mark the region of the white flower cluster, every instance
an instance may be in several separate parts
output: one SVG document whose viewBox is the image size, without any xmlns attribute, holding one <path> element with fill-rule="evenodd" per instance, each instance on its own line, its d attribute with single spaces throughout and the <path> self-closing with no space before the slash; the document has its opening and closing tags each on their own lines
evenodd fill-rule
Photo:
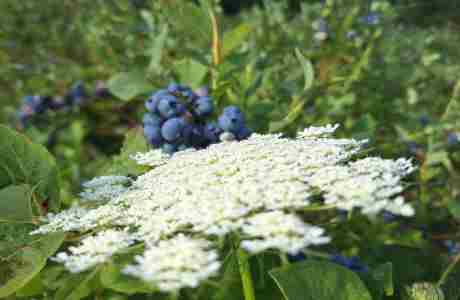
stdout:
<svg viewBox="0 0 460 300">
<path fill-rule="evenodd" d="M 115 198 L 120 195 L 124 193 L 130 189 L 126 186 L 131 183 L 131 178 L 124 176 L 100 176 L 102 177 L 97 177 L 87 182 L 83 183 L 84 191 L 79 194 L 80 197 L 83 202 L 102 201 L 106 201 Z"/>
<path fill-rule="evenodd" d="M 81 272 L 106 261 L 115 253 L 131 245 L 134 241 L 133 239 L 127 231 L 119 231 L 110 229 L 105 231 L 100 232 L 94 236 L 90 236 L 83 239 L 81 243 L 78 247 L 69 247 L 70 256 L 67 252 L 61 252 L 51 259 L 52 260 L 63 264 L 70 272 L 75 273 Z"/>
<path fill-rule="evenodd" d="M 159 290 L 167 292 L 179 289 L 183 287 L 189 287 L 193 288 L 198 286 L 200 282 L 216 274 L 219 269 L 221 264 L 218 260 L 218 255 L 216 251 L 211 249 L 211 243 L 206 240 L 186 237 L 182 233 L 171 239 L 160 241 L 145 251 L 143 255 L 134 257 L 136 264 L 127 266 L 123 271 L 124 273 L 138 277 L 148 282 L 154 282 Z"/>
<path fill-rule="evenodd" d="M 380 158 L 370 157 L 343 165 L 329 166 L 315 171 L 311 173 L 307 180 L 311 185 L 323 191 L 326 204 L 334 204 L 339 208 L 345 210 L 351 210 L 356 207 L 362 208 L 362 212 L 366 214 L 376 214 L 384 210 L 388 211 L 394 214 L 406 216 L 412 216 L 414 212 L 413 208 L 408 204 L 404 203 L 403 198 L 397 195 L 403 191 L 403 187 L 400 180 L 414 170 L 410 160 L 406 159 L 390 160 L 385 160 Z"/>
<path fill-rule="evenodd" d="M 249 218 L 243 228 L 243 233 L 251 237 L 258 237 L 258 239 L 252 240 L 245 240 L 241 243 L 241 247 L 252 253 L 256 253 L 273 248 L 278 248 L 284 252 L 295 255 L 308 246 L 328 243 L 331 239 L 323 236 L 324 230 L 321 228 L 305 224 L 300 218 L 294 215 L 284 213 L 280 211 L 272 211 L 259 214 Z"/>
<path fill-rule="evenodd" d="M 134 159 L 140 163 L 155 167 L 133 181 L 129 189 L 113 196 L 110 200 L 92 209 L 75 208 L 49 217 L 48 222 L 33 233 L 43 233 L 55 231 L 87 231 L 100 226 L 130 228 L 129 238 L 145 243 L 145 254 L 136 258 L 136 264 L 129 266 L 125 272 L 148 281 L 164 290 L 173 290 L 183 287 L 192 287 L 216 272 L 219 266 L 213 243 L 204 243 L 203 238 L 237 232 L 242 238 L 241 246 L 251 253 L 256 253 L 270 248 L 293 254 L 308 246 L 326 243 L 330 240 L 321 228 L 304 223 L 295 213 L 310 205 L 312 195 L 323 194 L 326 203 L 345 209 L 360 207 L 366 213 L 375 213 L 386 210 L 404 215 L 411 215 L 411 209 L 398 195 L 402 190 L 399 180 L 413 169 L 409 160 L 400 159 L 396 161 L 370 158 L 349 162 L 361 148 L 364 142 L 351 139 L 335 139 L 328 136 L 338 127 L 336 126 L 314 127 L 305 130 L 295 139 L 284 138 L 278 134 L 253 134 L 249 139 L 241 141 L 230 141 L 214 144 L 205 149 L 181 151 L 167 157 L 156 151 L 135 155 Z M 72 270 L 85 269 L 87 265 L 77 257 L 72 261 L 73 251 L 63 261 L 81 262 L 82 267 L 68 266 Z M 99 247 L 83 240 L 84 245 Z"/>
</svg>

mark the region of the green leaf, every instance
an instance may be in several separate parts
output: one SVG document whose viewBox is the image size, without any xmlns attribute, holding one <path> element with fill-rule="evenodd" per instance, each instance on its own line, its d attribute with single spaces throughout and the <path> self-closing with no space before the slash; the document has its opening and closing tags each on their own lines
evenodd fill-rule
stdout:
<svg viewBox="0 0 460 300">
<path fill-rule="evenodd" d="M 0 222 L 32 222 L 32 212 L 31 201 L 32 191 L 30 186 L 26 184 L 21 185 L 12 185 L 0 190 Z"/>
<path fill-rule="evenodd" d="M 130 130 L 126 133 L 124 142 L 121 150 L 119 155 L 115 156 L 106 166 L 101 168 L 101 175 L 105 174 L 122 175 L 139 175 L 146 172 L 148 168 L 140 165 L 130 158 L 130 156 L 139 152 L 146 152 L 149 150 L 149 146 L 146 141 L 141 128 L 135 128 Z"/>
<path fill-rule="evenodd" d="M 302 54 L 298 48 L 296 48 L 295 51 L 297 57 L 303 69 L 305 81 L 304 88 L 305 91 L 310 89 L 313 85 L 314 81 L 315 74 L 314 76 L 314 71 L 312 63 L 302 55 Z"/>
<path fill-rule="evenodd" d="M 61 287 L 57 291 L 55 295 L 55 300 L 77 300 L 82 299 L 88 296 L 100 286 L 99 278 L 98 276 L 100 268 L 96 267 L 95 269 L 89 272 L 73 274 L 66 278 Z"/>
<path fill-rule="evenodd" d="M 253 30 L 253 26 L 249 24 L 245 23 L 241 23 L 236 27 L 230 31 L 229 31 L 224 34 L 221 54 L 223 58 L 231 54 L 231 52 L 241 45 L 246 40 L 248 36 Z"/>
<path fill-rule="evenodd" d="M 108 264 L 102 268 L 100 276 L 101 284 L 106 288 L 108 288 L 118 292 L 131 295 L 137 293 L 151 293 L 155 291 L 153 287 L 142 281 L 126 275 L 122 274 L 120 270 L 120 267 L 114 264 Z"/>
<path fill-rule="evenodd" d="M 303 112 L 303 108 L 306 102 L 305 100 L 300 100 L 300 98 L 298 97 L 294 97 L 293 101 L 291 104 L 291 108 L 287 116 L 283 119 L 279 121 L 274 121 L 270 122 L 269 127 L 269 132 L 271 133 L 280 131 L 295 122 L 295 121 Z"/>
<path fill-rule="evenodd" d="M 21 297 L 29 297 L 41 294 L 45 291 L 46 288 L 42 281 L 41 275 L 40 273 L 33 277 L 25 286 L 24 286 L 19 290 L 16 292 L 16 296 Z"/>
<path fill-rule="evenodd" d="M 372 298 L 367 288 L 357 275 L 353 272 L 343 267 L 333 263 L 324 261 L 316 261 L 310 260 L 275 269 L 269 272 L 281 290 L 286 300 L 371 300 Z"/>
<path fill-rule="evenodd" d="M 460 220 L 460 203 L 456 199 L 452 199 L 448 202 L 447 207 L 451 215 L 458 220 Z"/>
<path fill-rule="evenodd" d="M 2 262 L 0 269 L 0 298 L 9 296 L 27 284 L 30 280 L 36 276 L 45 265 L 48 257 L 54 254 L 64 240 L 64 233 L 55 233 L 38 238 L 28 245 L 20 248 L 6 259 L 6 263 Z"/>
<path fill-rule="evenodd" d="M 377 300 L 381 299 L 384 295 L 388 296 L 392 296 L 394 293 L 392 263 L 386 263 L 379 266 L 368 273 L 361 274 L 361 277 L 366 284 L 373 297 L 373 300 Z"/>
<path fill-rule="evenodd" d="M 38 202 L 41 203 L 48 201 L 48 207 L 55 212 L 60 206 L 59 196 L 60 192 L 59 187 L 59 177 L 58 170 L 54 157 L 41 145 L 31 143 L 29 139 L 25 136 L 16 132 L 5 126 L 0 125 L 0 189 L 10 185 L 15 185 L 28 184 L 32 187 L 36 193 Z"/>
<path fill-rule="evenodd" d="M 392 263 L 386 263 L 376 268 L 372 273 L 372 274 L 375 278 L 383 283 L 384 290 L 386 295 L 391 297 L 394 293 L 393 280 L 393 270 Z"/>
<path fill-rule="evenodd" d="M 148 49 L 148 54 L 150 57 L 150 62 L 148 67 L 148 71 L 156 74 L 159 72 L 154 72 L 159 70 L 160 69 L 163 50 L 164 47 L 166 42 L 169 30 L 167 25 L 164 25 L 159 35 L 152 36 L 151 39 L 151 45 L 149 51 Z"/>
<path fill-rule="evenodd" d="M 212 35 L 212 28 L 208 12 L 193 3 L 188 3 L 182 0 L 173 0 L 165 2 L 162 7 L 168 19 L 169 23 L 172 24 L 172 28 L 177 32 L 186 32 L 190 39 L 202 46 L 210 44 Z"/>
<path fill-rule="evenodd" d="M 178 78 L 179 82 L 186 84 L 194 88 L 198 88 L 202 82 L 208 71 L 207 67 L 195 60 L 191 59 L 184 59 L 176 63 L 174 67 L 175 72 Z"/>
<path fill-rule="evenodd" d="M 137 70 L 139 71 L 125 72 L 119 73 L 115 75 L 107 82 L 107 86 L 111 93 L 117 97 L 125 101 L 128 101 L 141 94 L 148 92 L 152 90 L 152 86 L 146 78 L 146 74 L 144 72 Z"/>
</svg>

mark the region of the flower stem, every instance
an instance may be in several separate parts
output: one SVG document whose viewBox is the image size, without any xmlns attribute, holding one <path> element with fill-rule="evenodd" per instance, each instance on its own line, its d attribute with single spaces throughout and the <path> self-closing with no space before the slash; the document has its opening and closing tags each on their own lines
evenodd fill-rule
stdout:
<svg viewBox="0 0 460 300">
<path fill-rule="evenodd" d="M 449 275 L 454 269 L 458 262 L 460 262 L 460 254 L 459 252 L 452 262 L 443 273 L 438 282 L 437 285 L 439 287 L 444 284 Z"/>
<path fill-rule="evenodd" d="M 253 281 L 250 269 L 249 258 L 248 254 L 242 249 L 238 249 L 237 252 L 238 264 L 243 286 L 244 298 L 246 300 L 256 300 L 255 295 Z"/>
</svg>

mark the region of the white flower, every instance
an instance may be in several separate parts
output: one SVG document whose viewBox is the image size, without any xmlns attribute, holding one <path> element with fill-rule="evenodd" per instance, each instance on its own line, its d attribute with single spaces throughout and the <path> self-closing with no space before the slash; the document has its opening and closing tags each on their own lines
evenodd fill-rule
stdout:
<svg viewBox="0 0 460 300">
<path fill-rule="evenodd" d="M 94 178 L 90 181 L 83 183 L 84 191 L 79 194 L 81 198 L 82 202 L 104 201 L 113 199 L 126 192 L 130 189 L 126 186 L 131 183 L 131 178 L 124 176 L 102 176 Z"/>
<path fill-rule="evenodd" d="M 218 260 L 218 255 L 216 251 L 211 249 L 211 243 L 202 239 L 194 239 L 180 234 L 171 239 L 160 241 L 145 250 L 144 255 L 135 257 L 136 264 L 127 266 L 123 272 L 127 274 L 135 276 L 153 284 L 162 291 L 168 292 L 177 290 L 184 287 L 196 288 L 200 282 L 216 274 L 219 269 L 221 264 Z"/>
<path fill-rule="evenodd" d="M 129 228 L 129 232 L 123 230 L 123 238 L 116 235 L 95 236 L 86 238 L 79 247 L 69 249 L 70 253 L 57 254 L 56 260 L 64 263 L 74 273 L 107 260 L 112 254 L 130 245 L 133 241 L 144 242 L 146 249 L 144 255 L 136 258 L 136 263 L 126 268 L 125 272 L 153 283 L 165 291 L 197 286 L 199 282 L 215 274 L 220 264 L 210 241 L 235 231 L 243 236 L 241 247 L 254 254 L 267 249 L 274 249 L 293 254 L 306 247 L 329 242 L 322 228 L 306 224 L 294 212 L 303 210 L 310 204 L 313 195 L 322 195 L 325 203 L 349 210 L 359 206 L 365 214 L 375 214 L 385 210 L 408 217 L 414 213 L 411 206 L 405 203 L 400 195 L 403 189 L 401 179 L 414 170 L 411 161 L 406 159 L 386 160 L 379 158 L 366 158 L 350 162 L 366 142 L 349 139 L 336 139 L 329 137 L 339 125 L 329 125 L 324 127 L 311 127 L 298 134 L 296 139 L 283 138 L 281 134 L 253 134 L 247 140 L 225 142 L 212 145 L 205 149 L 180 151 L 170 156 L 156 150 L 134 156 L 135 161 L 155 167 L 129 183 L 129 188 L 121 192 L 112 187 L 119 185 L 118 179 L 99 178 L 85 184 L 87 188 L 100 191 L 108 201 L 96 203 L 97 207 L 93 208 L 74 207 L 55 215 L 48 215 L 48 222 L 32 233 L 44 233 L 58 231 L 78 231 L 83 233 L 103 227 Z M 101 247 L 102 253 L 92 250 L 100 239 L 101 246 L 112 239 L 117 246 L 113 249 L 108 246 Z"/>
<path fill-rule="evenodd" d="M 240 244 L 243 248 L 252 253 L 257 253 L 271 248 L 280 250 L 293 255 L 310 245 L 315 245 L 327 243 L 331 240 L 327 237 L 323 236 L 324 230 L 318 227 L 305 224 L 299 217 L 291 214 L 286 214 L 280 211 L 275 211 L 258 214 L 248 219 L 246 224 L 244 224 L 242 229 L 244 234 L 257 239 L 251 240 L 245 240 Z"/>
<path fill-rule="evenodd" d="M 313 126 L 306 128 L 301 132 L 299 132 L 297 136 L 300 138 L 314 138 L 319 137 L 328 136 L 335 132 L 336 130 L 340 125 L 339 124 L 335 124 L 333 125 L 329 124 L 323 127 L 315 127 Z"/>
<path fill-rule="evenodd" d="M 153 166 L 151 167 L 162 165 L 166 163 L 170 156 L 170 155 L 165 153 L 159 149 L 155 149 L 149 151 L 145 153 L 137 153 L 129 157 L 134 160 L 140 165 Z"/>
<path fill-rule="evenodd" d="M 96 265 L 106 261 L 115 253 L 131 245 L 134 241 L 127 231 L 119 231 L 110 229 L 105 231 L 100 232 L 94 236 L 90 236 L 83 239 L 78 247 L 69 247 L 68 250 L 70 254 L 66 252 L 61 252 L 51 259 L 56 262 L 63 263 L 66 268 L 73 273 L 76 273 L 84 271 Z"/>
</svg>

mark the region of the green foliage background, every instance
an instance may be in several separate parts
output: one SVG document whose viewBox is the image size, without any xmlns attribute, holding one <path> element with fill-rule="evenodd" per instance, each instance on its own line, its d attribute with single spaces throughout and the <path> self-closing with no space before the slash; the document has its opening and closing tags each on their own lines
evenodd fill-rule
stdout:
<svg viewBox="0 0 460 300">
<path fill-rule="evenodd" d="M 66 0 L 18 1 L 0 0 L 0 122 L 17 129 L 16 112 L 24 94 L 64 95 L 73 82 L 80 80 L 93 87 L 97 80 L 104 80 L 117 97 L 108 101 L 96 101 L 85 107 L 62 114 L 51 114 L 39 119 L 14 140 L 24 148 L 30 141 L 46 146 L 56 159 L 49 158 L 43 147 L 34 144 L 33 155 L 47 157 L 42 163 L 51 184 L 59 184 L 61 204 L 65 207 L 73 202 L 81 181 L 100 174 L 119 173 L 124 169 L 136 175 L 140 170 L 126 162 L 127 153 L 146 148 L 136 128 L 141 119 L 145 96 L 175 80 L 196 87 L 209 85 L 219 110 L 227 104 L 236 104 L 244 110 L 251 128 L 259 132 L 283 132 L 289 135 L 304 127 L 315 124 L 342 123 L 339 133 L 345 137 L 370 138 L 368 153 L 386 157 L 413 156 L 420 170 L 411 179 L 405 196 L 417 210 L 416 217 L 391 223 L 360 218 L 333 227 L 334 250 L 349 255 L 359 255 L 377 270 L 389 262 L 392 266 L 395 295 L 382 288 L 393 289 L 376 272 L 369 278 L 362 278 L 375 299 L 395 299 L 401 296 L 404 286 L 417 282 L 438 280 L 448 261 L 444 240 L 459 241 L 460 197 L 460 146 L 448 143 L 448 134 L 460 131 L 460 22 L 454 1 L 398 1 L 382 9 L 382 23 L 375 26 L 359 24 L 359 17 L 368 13 L 368 1 L 327 1 L 331 6 L 321 7 L 320 1 L 264 1 L 264 5 L 251 6 L 233 15 L 226 15 L 219 4 L 212 2 L 220 27 L 220 62 L 216 64 L 213 54 L 213 28 L 206 11 L 191 1 Z M 115 270 L 109 266 L 94 273 L 65 277 L 59 267 L 52 265 L 40 271 L 45 259 L 58 248 L 65 237 L 43 237 L 52 240 L 31 255 L 19 249 L 34 242 L 26 235 L 40 213 L 40 203 L 59 199 L 52 187 L 37 186 L 29 173 L 6 182 L 0 170 L 0 192 L 4 199 L 24 199 L 28 194 L 36 205 L 32 207 L 23 201 L 18 203 L 26 212 L 16 217 L 20 220 L 27 218 L 28 225 L 0 223 L 0 261 L 6 270 L 0 272 L 0 298 L 3 291 L 3 273 L 45 274 L 22 282 L 29 285 L 12 296 L 19 299 L 44 294 L 43 299 L 92 299 L 94 290 L 101 299 L 149 299 L 136 293 L 146 291 L 144 286 L 124 286 Z M 291 278 L 306 276 L 338 267 L 326 265 L 318 267 L 313 260 L 286 277 L 286 267 L 257 275 L 260 282 L 269 282 L 267 289 L 284 291 L 282 285 L 306 287 L 302 280 L 291 282 Z M 326 42 L 315 41 L 311 23 L 321 17 L 328 21 L 330 33 Z M 223 276 L 226 287 L 241 288 L 230 259 Z M 6 128 L 1 127 L 0 161 L 8 156 L 6 145 L 12 141 Z M 455 300 L 459 293 L 454 287 L 460 272 L 446 280 L 446 293 Z M 362 288 L 361 281 L 354 281 L 351 297 L 344 292 L 343 299 L 353 299 L 353 293 Z M 222 290 L 213 294 L 214 299 L 236 299 Z M 353 29 L 359 37 L 350 41 L 345 35 Z M 24 154 L 19 158 L 31 164 L 39 164 Z M 120 151 L 126 132 L 130 132 L 121 154 L 113 158 Z M 307 299 L 299 296 L 282 293 L 288 299 Z M 23 269 L 15 265 L 23 262 L 22 255 L 28 259 Z M 348 272 L 343 277 L 359 280 L 355 274 Z M 366 288 L 360 299 L 370 299 Z M 329 299 L 327 295 L 316 295 L 313 299 Z M 269 258 L 264 260 L 267 265 L 276 265 Z M 329 281 L 328 272 L 324 272 L 324 281 Z M 7 163 L 15 169 L 15 161 Z M 49 144 L 50 135 L 56 140 Z"/>
</svg>

